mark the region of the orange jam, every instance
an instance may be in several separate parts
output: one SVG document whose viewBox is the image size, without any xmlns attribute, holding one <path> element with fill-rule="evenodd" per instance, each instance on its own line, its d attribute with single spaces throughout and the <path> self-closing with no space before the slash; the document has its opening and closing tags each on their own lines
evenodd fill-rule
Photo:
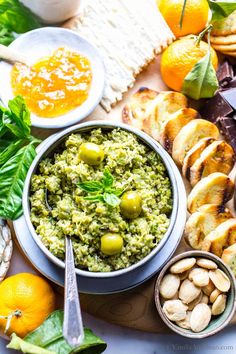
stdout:
<svg viewBox="0 0 236 354">
<path fill-rule="evenodd" d="M 92 79 L 92 71 L 89 59 L 79 53 L 63 48 L 59 48 L 49 57 L 43 58 L 31 67 L 21 64 L 15 64 L 12 70 L 11 80 L 13 91 L 15 95 L 23 95 L 30 110 L 38 116 L 45 117 L 56 117 L 66 113 L 81 105 L 87 99 L 89 92 Z"/>
</svg>

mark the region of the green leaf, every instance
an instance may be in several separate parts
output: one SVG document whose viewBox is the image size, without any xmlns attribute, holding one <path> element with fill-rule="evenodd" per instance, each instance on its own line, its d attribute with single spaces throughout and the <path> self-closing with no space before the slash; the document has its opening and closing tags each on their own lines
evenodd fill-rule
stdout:
<svg viewBox="0 0 236 354">
<path fill-rule="evenodd" d="M 24 139 L 17 140 L 13 141 L 9 144 L 9 142 L 8 141 L 8 145 L 2 152 L 1 149 L 1 138 L 0 140 L 0 165 L 4 164 L 6 162 L 24 145 L 25 141 Z"/>
<path fill-rule="evenodd" d="M 106 192 L 103 194 L 103 198 L 106 203 L 111 206 L 114 207 L 120 204 L 120 200 L 115 194 L 111 194 Z"/>
<path fill-rule="evenodd" d="M 29 168 L 36 154 L 35 148 L 31 143 L 21 149 L 3 165 L 0 169 L 0 191 L 1 189 L 0 198 L 0 217 L 13 220 L 17 219 L 22 213 L 22 195 L 25 178 Z"/>
<path fill-rule="evenodd" d="M 185 78 L 184 80 L 182 92 L 189 97 L 198 100 L 201 98 L 208 98 L 213 97 L 218 87 L 218 83 L 215 71 L 211 61 L 211 54 L 209 50 L 208 53 L 198 62 L 195 65 Z"/>
<path fill-rule="evenodd" d="M 26 7 L 18 0 L 0 0 L 0 23 L 6 27 L 11 31 L 18 33 L 23 33 L 41 26 L 39 21 L 37 17 Z"/>
<path fill-rule="evenodd" d="M 11 337 L 11 341 L 10 342 L 7 346 L 7 348 L 11 349 L 20 350 L 24 353 L 31 354 L 56 354 L 56 352 L 53 352 L 39 347 L 35 345 L 29 343 L 23 340 L 14 333 L 13 333 Z"/>
<path fill-rule="evenodd" d="M 70 354 L 74 353 L 89 354 L 99 354 L 103 352 L 106 348 L 106 343 L 102 339 L 98 337 L 89 329 L 85 328 L 84 331 L 85 335 L 84 340 L 80 347 L 73 350 L 63 337 L 62 329 L 63 325 L 63 311 L 57 310 L 50 315 L 43 324 L 39 327 L 33 332 L 27 335 L 23 340 L 27 342 L 38 346 L 45 349 L 50 350 L 58 354 Z"/>
<path fill-rule="evenodd" d="M 83 190 L 87 192 L 98 192 L 103 190 L 103 184 L 101 182 L 97 181 L 89 181 L 87 182 L 83 182 L 78 184 L 79 187 Z"/>
<path fill-rule="evenodd" d="M 100 201 L 104 202 L 104 199 L 102 194 L 98 194 L 100 195 L 93 195 L 85 197 L 84 198 L 85 200 L 96 201 Z"/>
<path fill-rule="evenodd" d="M 212 12 L 212 17 L 211 22 L 222 19 L 229 16 L 232 12 L 236 10 L 236 1 L 234 0 L 219 0 L 221 1 L 208 0 L 209 5 Z"/>
<path fill-rule="evenodd" d="M 114 179 L 112 175 L 108 169 L 107 168 L 104 170 L 103 177 L 103 181 L 104 189 L 105 189 L 112 186 L 113 185 Z"/>
<path fill-rule="evenodd" d="M 4 25 L 0 24 L 0 44 L 7 46 L 12 42 L 15 38 L 12 32 L 13 31 L 11 31 L 6 27 Z"/>
<path fill-rule="evenodd" d="M 16 96 L 15 98 L 9 101 L 8 106 L 11 112 L 11 117 L 12 119 L 15 123 L 17 127 L 21 130 L 24 137 L 28 137 L 30 134 L 31 127 L 30 112 L 27 106 L 25 101 L 22 96 Z"/>
</svg>

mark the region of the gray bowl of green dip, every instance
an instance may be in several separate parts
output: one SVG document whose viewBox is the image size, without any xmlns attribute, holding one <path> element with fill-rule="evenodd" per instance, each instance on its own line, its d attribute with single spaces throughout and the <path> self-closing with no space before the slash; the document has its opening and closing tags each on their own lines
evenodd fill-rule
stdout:
<svg viewBox="0 0 236 354">
<path fill-rule="evenodd" d="M 169 221 L 164 234 L 157 244 L 151 249 L 149 253 L 144 255 L 143 259 L 139 254 L 137 262 L 117 270 L 107 268 L 97 271 L 93 268 L 89 270 L 86 268 L 76 268 L 76 273 L 83 276 L 97 278 L 113 278 L 131 272 L 135 269 L 148 263 L 162 248 L 171 234 L 174 226 L 177 220 L 181 220 L 181 224 L 185 224 L 186 215 L 180 214 L 179 207 L 180 204 L 186 204 L 186 194 L 179 195 L 178 185 L 182 180 L 181 176 L 172 159 L 159 143 L 154 140 L 148 135 L 137 129 L 127 125 L 119 123 L 115 123 L 104 121 L 93 121 L 76 125 L 56 134 L 40 149 L 29 170 L 26 178 L 23 195 L 23 206 L 25 219 L 28 227 L 34 240 L 38 246 L 53 263 L 60 267 L 65 268 L 63 256 L 55 256 L 43 242 L 38 232 L 36 232 L 35 223 L 32 219 L 31 209 L 32 197 L 32 181 L 38 173 L 40 164 L 48 158 L 52 158 L 57 151 L 62 151 L 62 147 L 69 137 L 76 135 L 81 135 L 89 133 L 99 128 L 105 134 L 117 130 L 134 135 L 136 140 L 147 147 L 150 154 L 156 153 L 158 157 L 165 167 L 166 174 L 169 178 L 172 201 L 172 209 L 168 216 Z M 55 234 L 51 241 L 52 249 L 56 239 Z M 180 239 L 180 235 L 176 235 L 176 239 Z M 163 259 L 163 266 L 167 260 Z M 53 216 L 47 216 L 49 220 Z M 42 199 L 41 204 L 45 203 Z M 36 187 L 34 193 L 37 193 Z M 64 242 L 63 238 L 60 242 Z"/>
</svg>

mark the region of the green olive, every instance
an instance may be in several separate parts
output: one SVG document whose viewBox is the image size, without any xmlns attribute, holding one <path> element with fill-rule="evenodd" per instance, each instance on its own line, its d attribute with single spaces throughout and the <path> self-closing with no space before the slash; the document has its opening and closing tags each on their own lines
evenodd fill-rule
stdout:
<svg viewBox="0 0 236 354">
<path fill-rule="evenodd" d="M 83 143 L 79 148 L 79 158 L 89 165 L 98 165 L 103 161 L 104 157 L 104 153 L 103 149 L 98 145 L 93 143 L 87 142 L 89 143 Z"/>
<path fill-rule="evenodd" d="M 135 218 L 139 216 L 142 210 L 142 199 L 138 192 L 134 191 L 128 191 L 122 195 L 121 200 L 120 206 L 121 212 L 126 218 L 131 218 L 129 219 Z"/>
<path fill-rule="evenodd" d="M 123 247 L 123 239 L 119 234 L 115 233 L 105 233 L 101 238 L 101 251 L 106 255 L 110 256 L 115 255 L 121 252 Z"/>
</svg>

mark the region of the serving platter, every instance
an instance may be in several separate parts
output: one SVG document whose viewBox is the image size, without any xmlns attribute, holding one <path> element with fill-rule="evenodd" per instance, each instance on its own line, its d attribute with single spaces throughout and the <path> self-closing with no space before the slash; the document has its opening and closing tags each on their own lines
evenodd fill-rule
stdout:
<svg viewBox="0 0 236 354">
<path fill-rule="evenodd" d="M 155 281 L 155 275 L 159 269 L 154 269 L 149 274 L 150 280 L 146 276 L 146 280 L 143 284 L 141 280 L 133 282 L 133 278 L 137 276 L 136 274 L 128 279 L 131 290 L 125 292 L 113 293 L 114 290 L 106 295 L 93 291 L 93 294 L 81 294 L 80 299 L 83 310 L 90 314 L 114 324 L 151 332 L 155 332 L 159 333 L 168 331 L 158 315 L 154 306 L 153 294 Z M 158 91 L 166 90 L 167 89 L 160 77 L 159 61 L 160 57 L 157 57 L 142 74 L 138 76 L 135 86 L 125 95 L 123 100 L 108 114 L 99 106 L 96 109 L 86 120 L 99 120 L 104 119 L 117 122 L 121 121 L 121 111 L 131 95 L 139 89 L 139 87 L 145 86 Z M 23 217 L 17 221 L 16 229 L 18 240 L 25 243 L 27 250 L 22 249 L 27 258 L 33 263 L 30 257 L 31 252 L 30 248 L 34 249 L 34 259 L 41 259 L 39 249 L 36 253 L 35 244 L 27 229 Z M 171 258 L 175 252 L 176 255 L 190 249 L 183 240 L 175 240 L 174 237 L 165 246 L 164 250 L 168 251 L 168 247 L 172 248 L 168 258 Z M 54 275 L 58 277 L 56 283 L 61 285 L 60 278 L 60 269 L 54 269 L 52 264 L 46 259 L 47 264 L 46 271 L 50 270 Z M 38 136 L 44 139 L 53 133 L 49 130 L 34 129 L 33 133 Z M 18 259 L 23 270 L 25 262 L 23 257 Z M 188 193 L 190 188 L 188 183 L 184 183 Z M 44 274 L 43 266 L 37 269 Z M 87 281 L 85 279 L 81 279 L 80 285 Z M 236 317 L 235 315 L 231 323 L 236 323 Z M 150 263 L 153 267 L 157 267 L 157 263 Z M 32 273 L 36 267 L 32 263 Z M 39 264 L 44 263 L 43 257 Z M 122 286 L 120 286 L 118 291 L 122 291 Z M 231 177 L 236 175 L 234 170 Z M 31 246 L 26 246 L 29 241 Z M 158 255 L 161 257 L 162 253 Z M 175 243 L 174 247 L 172 243 Z"/>
</svg>

